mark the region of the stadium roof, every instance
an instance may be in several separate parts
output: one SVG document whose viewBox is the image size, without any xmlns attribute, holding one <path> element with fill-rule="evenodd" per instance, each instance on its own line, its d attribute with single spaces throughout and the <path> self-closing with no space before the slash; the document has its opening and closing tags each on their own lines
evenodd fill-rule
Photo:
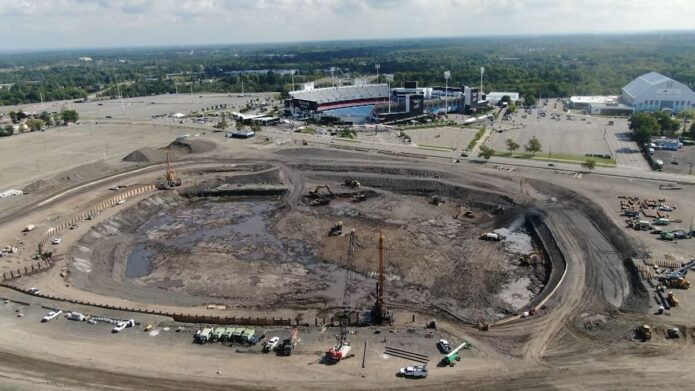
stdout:
<svg viewBox="0 0 695 391">
<path fill-rule="evenodd" d="M 293 98 L 303 100 L 316 102 L 320 104 L 357 100 L 384 98 L 389 96 L 389 89 L 388 84 L 370 84 L 366 85 L 348 86 L 322 88 L 310 90 L 294 91 L 289 93 Z"/>
<path fill-rule="evenodd" d="M 632 98 L 634 98 L 650 88 L 658 85 L 664 82 L 673 80 L 667 77 L 662 75 L 655 72 L 651 72 L 638 77 L 635 79 L 624 87 L 623 86 L 623 91 L 627 94 Z"/>
</svg>

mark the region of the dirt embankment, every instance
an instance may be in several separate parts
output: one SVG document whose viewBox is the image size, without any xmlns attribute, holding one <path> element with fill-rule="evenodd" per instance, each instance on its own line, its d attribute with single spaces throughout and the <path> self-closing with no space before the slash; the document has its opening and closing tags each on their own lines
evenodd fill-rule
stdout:
<svg viewBox="0 0 695 391">
<path fill-rule="evenodd" d="M 564 208 L 571 208 L 583 214 L 594 226 L 597 231 L 606 238 L 622 261 L 629 285 L 630 291 L 620 308 L 620 310 L 646 313 L 649 309 L 649 294 L 632 259 L 647 252 L 645 248 L 625 234 L 623 230 L 616 226 L 604 210 L 586 197 L 562 187 L 542 181 L 535 180 L 531 182 L 534 187 L 555 196 L 558 203 L 562 204 Z"/>
<path fill-rule="evenodd" d="M 102 176 L 107 172 L 113 171 L 115 169 L 102 161 L 101 161 L 95 163 L 91 163 L 68 170 L 58 175 L 45 179 L 38 180 L 26 186 L 23 190 L 25 193 L 46 192 L 62 188 Z"/>
</svg>

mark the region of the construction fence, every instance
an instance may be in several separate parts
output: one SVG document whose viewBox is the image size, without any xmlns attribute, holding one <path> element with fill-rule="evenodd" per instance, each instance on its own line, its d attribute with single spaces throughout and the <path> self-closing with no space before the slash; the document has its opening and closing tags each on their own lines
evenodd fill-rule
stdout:
<svg viewBox="0 0 695 391">
<path fill-rule="evenodd" d="M 122 200 L 147 192 L 155 190 L 157 186 L 150 184 L 130 189 L 94 206 L 88 210 L 70 218 L 55 227 L 50 228 L 42 237 L 39 243 L 45 248 L 56 235 L 75 224 L 97 214 L 107 208 L 112 207 Z M 54 256 L 46 260 L 40 260 L 32 264 L 13 270 L 3 273 L 1 277 L 0 282 L 12 280 L 24 276 L 50 269 L 58 259 Z"/>
</svg>

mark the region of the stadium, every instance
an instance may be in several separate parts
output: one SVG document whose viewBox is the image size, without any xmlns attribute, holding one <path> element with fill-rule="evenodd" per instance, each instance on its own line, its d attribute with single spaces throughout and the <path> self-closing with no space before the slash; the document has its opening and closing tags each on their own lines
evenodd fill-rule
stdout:
<svg viewBox="0 0 695 391">
<path fill-rule="evenodd" d="M 488 105 L 477 88 L 463 87 L 418 87 L 416 82 L 406 82 L 402 87 L 390 88 L 388 84 L 368 84 L 320 88 L 314 88 L 313 82 L 305 84 L 302 90 L 289 92 L 290 98 L 284 102 L 285 115 L 306 119 L 310 118 L 321 122 L 357 124 L 372 123 L 390 123 L 416 119 L 426 115 L 470 112 Z"/>
</svg>

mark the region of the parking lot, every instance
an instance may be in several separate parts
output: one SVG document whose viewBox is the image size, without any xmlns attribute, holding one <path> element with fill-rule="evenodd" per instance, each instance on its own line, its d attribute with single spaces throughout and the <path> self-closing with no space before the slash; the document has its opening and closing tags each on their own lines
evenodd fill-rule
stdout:
<svg viewBox="0 0 695 391">
<path fill-rule="evenodd" d="M 533 136 L 539 139 L 542 146 L 542 151 L 538 156 L 572 160 L 583 160 L 586 154 L 615 155 L 606 139 L 608 119 L 573 114 L 573 120 L 567 120 L 567 114 L 563 113 L 561 104 L 550 100 L 549 104 L 533 110 L 529 113 L 521 109 L 512 115 L 510 120 L 501 122 L 512 127 L 508 130 L 495 130 L 491 135 L 487 144 L 498 152 L 507 152 L 506 139 L 512 139 L 522 147 L 516 153 L 524 152 L 523 148 Z M 546 113 L 545 117 L 539 115 L 541 110 Z M 551 118 L 552 114 L 557 114 L 556 119 Z"/>
<path fill-rule="evenodd" d="M 662 170 L 663 172 L 692 175 L 693 171 L 693 164 L 695 164 L 695 146 L 685 146 L 677 151 L 663 150 L 656 150 L 654 156 L 658 159 L 662 160 L 664 164 Z"/>
</svg>

